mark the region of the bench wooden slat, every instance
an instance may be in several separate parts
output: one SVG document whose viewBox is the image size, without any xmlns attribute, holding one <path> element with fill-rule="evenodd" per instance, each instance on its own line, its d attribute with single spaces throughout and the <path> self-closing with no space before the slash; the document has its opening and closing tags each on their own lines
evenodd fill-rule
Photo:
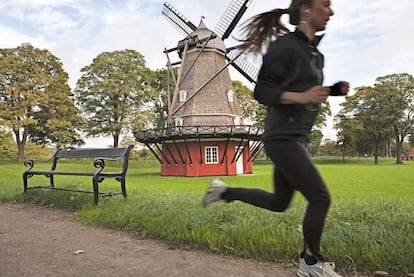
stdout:
<svg viewBox="0 0 414 277">
<path fill-rule="evenodd" d="M 64 150 L 60 149 L 56 151 L 55 156 L 55 157 L 59 159 L 60 158 L 115 158 L 122 157 L 126 154 L 127 150 L 129 152 L 128 148 L 103 148 L 99 149 L 83 148 L 77 148 L 79 149 L 74 149 Z"/>
<path fill-rule="evenodd" d="M 92 176 L 96 173 L 92 172 L 81 172 L 63 171 L 50 171 L 44 170 L 46 171 L 30 171 L 31 174 L 36 175 L 46 175 L 50 174 L 53 175 L 65 175 L 82 176 Z"/>
</svg>

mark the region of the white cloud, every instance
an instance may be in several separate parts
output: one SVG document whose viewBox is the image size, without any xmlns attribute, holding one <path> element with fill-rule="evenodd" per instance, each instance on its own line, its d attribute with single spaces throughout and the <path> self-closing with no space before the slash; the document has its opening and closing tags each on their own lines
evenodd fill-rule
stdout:
<svg viewBox="0 0 414 277">
<path fill-rule="evenodd" d="M 129 48 L 137 50 L 143 54 L 149 66 L 154 69 L 164 67 L 166 58 L 162 51 L 166 48 L 173 48 L 182 36 L 161 16 L 164 0 L 126 0 L 122 1 L 108 0 L 1 0 L 0 5 L 0 32 L 5 39 L 0 40 L 0 48 L 15 47 L 27 41 L 36 47 L 48 49 L 61 60 L 70 77 L 70 84 L 73 88 L 80 75 L 80 68 L 91 63 L 93 58 L 105 51 L 111 51 Z M 335 14 L 329 22 L 325 37 L 320 46 L 326 58 L 326 66 L 325 71 L 327 84 L 340 80 L 347 80 L 354 86 L 371 85 L 377 77 L 393 73 L 407 72 L 413 74 L 414 52 L 411 48 L 414 43 L 414 38 L 411 34 L 414 27 L 411 12 L 414 8 L 414 1 L 410 0 L 390 0 L 360 1 L 332 0 Z M 230 1 L 214 0 L 169 0 L 175 8 L 197 26 L 202 15 L 208 28 L 214 29 L 222 14 Z M 253 0 L 241 22 L 258 13 L 278 7 L 287 9 L 290 0 L 277 1 Z M 334 114 L 339 110 L 340 97 L 330 100 Z M 239 74 L 231 74 L 248 84 Z M 234 43 L 229 38 L 227 45 Z M 175 53 L 171 58 L 177 60 Z M 331 122 L 327 129 L 333 128 Z"/>
</svg>

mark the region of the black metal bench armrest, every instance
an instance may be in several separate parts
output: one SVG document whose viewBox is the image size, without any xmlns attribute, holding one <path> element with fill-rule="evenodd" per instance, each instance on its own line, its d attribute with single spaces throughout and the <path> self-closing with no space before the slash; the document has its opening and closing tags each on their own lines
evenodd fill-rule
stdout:
<svg viewBox="0 0 414 277">
<path fill-rule="evenodd" d="M 94 167 L 100 169 L 99 171 L 102 171 L 104 169 L 105 165 L 105 159 L 103 158 L 96 158 L 93 163 Z"/>
<path fill-rule="evenodd" d="M 93 163 L 96 168 L 99 168 L 103 170 L 105 166 L 105 161 L 119 161 L 125 158 L 125 155 L 122 156 L 114 158 L 110 158 L 100 157 L 94 159 L 94 163 Z"/>
<path fill-rule="evenodd" d="M 26 159 L 24 162 L 24 166 L 26 167 L 30 167 L 26 170 L 31 170 L 34 166 L 35 162 L 49 162 L 54 160 L 56 152 L 48 158 L 46 159 Z"/>
<path fill-rule="evenodd" d="M 26 159 L 24 162 L 24 166 L 29 168 L 26 170 L 31 170 L 34 166 L 36 161 L 37 162 L 46 162 L 52 160 L 52 158 L 49 159 L 41 160 Z"/>
<path fill-rule="evenodd" d="M 125 158 L 125 155 L 123 155 L 115 158 L 103 157 L 98 157 L 94 159 L 96 160 L 100 159 L 102 160 L 113 161 L 117 161 L 121 160 Z"/>
</svg>

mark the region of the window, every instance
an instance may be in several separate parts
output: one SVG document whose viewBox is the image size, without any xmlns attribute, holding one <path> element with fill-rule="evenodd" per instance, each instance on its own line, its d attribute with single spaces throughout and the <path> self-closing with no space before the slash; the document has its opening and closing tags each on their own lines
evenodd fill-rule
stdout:
<svg viewBox="0 0 414 277">
<path fill-rule="evenodd" d="M 186 101 L 187 96 L 187 92 L 184 90 L 180 90 L 179 93 L 179 101 L 182 102 Z"/>
<path fill-rule="evenodd" d="M 205 147 L 205 160 L 206 164 L 217 164 L 218 162 L 218 147 L 216 146 L 208 146 L 210 147 Z"/>
<path fill-rule="evenodd" d="M 234 100 L 234 94 L 233 90 L 229 90 L 227 93 L 228 100 L 229 102 L 233 102 Z"/>
<path fill-rule="evenodd" d="M 241 117 L 235 117 L 234 120 L 234 124 L 235 126 L 239 126 L 241 121 L 240 118 Z"/>
<path fill-rule="evenodd" d="M 176 127 L 180 127 L 183 126 L 183 119 L 181 118 L 175 118 L 175 125 Z"/>
</svg>

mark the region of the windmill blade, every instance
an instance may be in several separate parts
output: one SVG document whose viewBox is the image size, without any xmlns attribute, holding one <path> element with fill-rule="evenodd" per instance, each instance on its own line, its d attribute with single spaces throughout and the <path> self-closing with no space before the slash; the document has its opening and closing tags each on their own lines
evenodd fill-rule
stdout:
<svg viewBox="0 0 414 277">
<path fill-rule="evenodd" d="M 259 69 L 245 58 L 243 54 L 240 54 L 239 50 L 235 49 L 232 49 L 227 53 L 226 58 L 229 61 L 233 60 L 232 65 L 236 70 L 252 83 L 256 83 L 259 72 Z"/>
<path fill-rule="evenodd" d="M 232 0 L 231 2 L 222 16 L 214 30 L 223 40 L 229 37 L 231 33 L 234 29 L 252 1 L 253 0 Z"/>
<path fill-rule="evenodd" d="M 170 4 L 166 2 L 165 1 L 162 13 L 166 18 L 179 32 L 185 36 L 186 36 L 190 35 L 193 31 L 197 29 L 198 28 L 183 15 Z"/>
</svg>

